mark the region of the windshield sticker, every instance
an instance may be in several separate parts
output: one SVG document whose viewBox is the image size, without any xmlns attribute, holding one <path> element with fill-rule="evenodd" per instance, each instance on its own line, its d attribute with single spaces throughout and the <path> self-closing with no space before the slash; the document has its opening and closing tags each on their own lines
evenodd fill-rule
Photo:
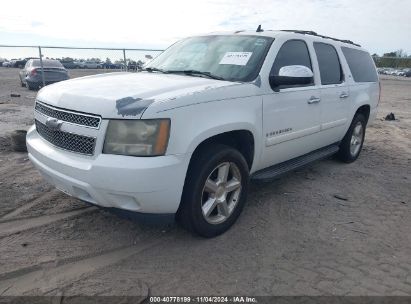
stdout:
<svg viewBox="0 0 411 304">
<path fill-rule="evenodd" d="M 245 66 L 249 60 L 252 54 L 252 52 L 226 52 L 225 54 L 219 63 L 219 64 L 223 64 L 236 65 Z"/>
</svg>

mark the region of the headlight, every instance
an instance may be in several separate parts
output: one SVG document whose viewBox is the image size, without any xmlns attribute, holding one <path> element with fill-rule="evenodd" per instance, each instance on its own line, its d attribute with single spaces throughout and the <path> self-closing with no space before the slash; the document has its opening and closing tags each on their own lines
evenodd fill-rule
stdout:
<svg viewBox="0 0 411 304">
<path fill-rule="evenodd" d="M 135 156 L 157 156 L 164 155 L 167 147 L 170 127 L 170 119 L 154 119 L 152 120 L 110 120 L 107 131 L 103 151 L 103 153 L 110 154 L 128 155 Z"/>
</svg>

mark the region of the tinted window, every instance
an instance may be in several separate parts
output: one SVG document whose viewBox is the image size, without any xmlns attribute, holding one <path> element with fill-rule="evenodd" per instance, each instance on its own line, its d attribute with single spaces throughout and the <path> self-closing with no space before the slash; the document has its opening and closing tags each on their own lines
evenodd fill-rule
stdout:
<svg viewBox="0 0 411 304">
<path fill-rule="evenodd" d="M 308 67 L 312 70 L 312 67 L 308 49 L 306 43 L 300 40 L 291 40 L 284 43 L 280 49 L 278 53 L 274 63 L 271 71 L 271 75 L 279 76 L 279 71 L 282 67 L 286 66 L 295 65 L 300 65 Z"/>
<path fill-rule="evenodd" d="M 44 59 L 43 62 L 43 66 L 46 67 L 52 67 L 59 68 L 63 67 L 61 63 L 60 62 L 56 60 L 52 60 Z M 36 67 L 41 67 L 41 64 L 39 59 L 34 59 L 32 65 Z"/>
<path fill-rule="evenodd" d="M 355 82 L 376 82 L 378 79 L 374 63 L 371 57 L 367 52 L 359 50 L 348 48 L 343 46 L 342 49 L 343 53 L 347 61 L 353 77 Z"/>
<path fill-rule="evenodd" d="M 324 85 L 341 83 L 343 80 L 343 75 L 341 70 L 341 66 L 339 60 L 338 55 L 334 47 L 331 45 L 323 43 L 314 43 L 314 46 L 318 61 L 320 72 L 321 79 L 321 83 Z"/>
</svg>

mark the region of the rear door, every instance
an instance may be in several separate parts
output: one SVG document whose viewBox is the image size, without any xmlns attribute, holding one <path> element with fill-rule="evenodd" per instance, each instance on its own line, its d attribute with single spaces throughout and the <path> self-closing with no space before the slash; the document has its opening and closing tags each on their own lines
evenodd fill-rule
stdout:
<svg viewBox="0 0 411 304">
<path fill-rule="evenodd" d="M 351 100 L 350 95 L 349 86 L 345 80 L 345 78 L 339 56 L 335 47 L 331 44 L 320 42 L 314 42 L 313 44 L 317 59 L 320 74 L 321 88 L 321 122 L 322 144 L 325 145 L 331 144 L 339 141 L 344 134 L 346 129 L 345 127 L 348 121 L 349 112 Z"/>
</svg>

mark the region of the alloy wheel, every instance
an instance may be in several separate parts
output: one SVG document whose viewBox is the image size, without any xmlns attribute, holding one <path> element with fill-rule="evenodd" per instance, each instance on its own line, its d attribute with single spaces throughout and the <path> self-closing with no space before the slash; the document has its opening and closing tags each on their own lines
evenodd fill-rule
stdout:
<svg viewBox="0 0 411 304">
<path fill-rule="evenodd" d="M 363 139 L 363 135 L 364 131 L 362 123 L 359 121 L 354 127 L 350 143 L 350 152 L 352 156 L 356 156 L 359 152 L 362 144 Z"/>
<path fill-rule="evenodd" d="M 233 162 L 225 162 L 218 165 L 211 173 L 208 177 L 203 188 L 201 206 L 204 219 L 211 224 L 220 224 L 226 221 L 234 211 L 240 198 L 242 188 L 241 183 L 241 174 L 237 165 Z"/>
</svg>

